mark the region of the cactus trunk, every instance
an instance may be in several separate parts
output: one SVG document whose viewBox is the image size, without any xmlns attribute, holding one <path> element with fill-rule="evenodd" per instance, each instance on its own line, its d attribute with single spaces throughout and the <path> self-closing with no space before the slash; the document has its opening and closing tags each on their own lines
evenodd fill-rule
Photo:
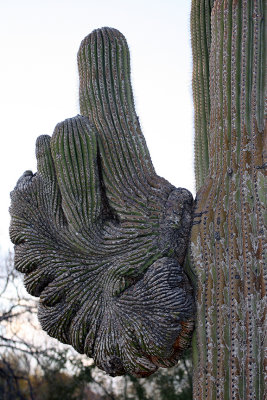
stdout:
<svg viewBox="0 0 267 400">
<path fill-rule="evenodd" d="M 267 151 L 264 129 L 264 1 L 242 1 L 219 0 L 215 1 L 193 0 L 191 18 L 192 42 L 194 67 L 193 74 L 193 91 L 195 114 L 195 163 L 197 195 L 190 250 L 192 264 L 197 280 L 197 326 L 194 347 L 195 368 L 194 379 L 194 399 L 242 400 L 247 399 L 263 400 L 267 394 L 263 387 L 266 382 L 266 345 L 264 333 L 266 326 L 266 164 Z"/>
</svg>

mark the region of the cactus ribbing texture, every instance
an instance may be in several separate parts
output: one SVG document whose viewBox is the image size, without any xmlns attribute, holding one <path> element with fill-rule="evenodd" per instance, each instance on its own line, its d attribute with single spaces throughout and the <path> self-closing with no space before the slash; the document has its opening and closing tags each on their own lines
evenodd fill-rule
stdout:
<svg viewBox="0 0 267 400">
<path fill-rule="evenodd" d="M 125 39 L 116 29 L 104 28 L 93 32 L 83 40 L 78 55 L 80 82 L 80 102 L 81 114 L 58 124 L 51 138 L 47 136 L 38 137 L 36 146 L 37 174 L 27 171 L 19 180 L 11 196 L 11 219 L 10 236 L 15 245 L 15 267 L 25 274 L 25 285 L 30 294 L 40 297 L 38 315 L 41 325 L 51 336 L 71 345 L 79 352 L 94 358 L 97 365 L 111 375 L 120 375 L 127 372 L 138 377 L 150 375 L 160 366 L 167 367 L 175 364 L 183 350 L 189 345 L 193 328 L 194 302 L 192 288 L 182 267 L 190 234 L 193 202 L 192 195 L 186 189 L 176 188 L 155 173 L 134 107 L 130 78 L 129 50 Z"/>
<path fill-rule="evenodd" d="M 36 146 L 38 169 L 36 175 L 27 170 L 19 180 L 12 194 L 10 235 L 15 245 L 15 264 L 17 269 L 25 274 L 25 285 L 30 293 L 40 297 L 39 316 L 42 327 L 51 335 L 94 358 L 98 366 L 114 376 L 128 372 L 136 376 L 147 376 L 160 367 L 173 365 L 189 342 L 193 327 L 194 304 L 191 286 L 182 267 L 191 225 L 192 196 L 184 189 L 177 189 L 155 173 L 134 107 L 130 78 L 129 52 L 125 39 L 116 29 L 104 28 L 91 33 L 82 43 L 78 55 L 81 115 L 58 124 L 52 136 L 39 136 Z M 265 50 L 263 1 L 193 0 L 191 18 L 193 58 L 193 91 L 195 114 L 195 166 L 197 194 L 189 252 L 197 289 L 197 316 L 194 349 L 194 400 L 214 399 L 221 400 L 263 400 L 267 396 L 264 386 L 266 379 L 266 169 L 267 162 L 266 133 L 264 129 L 264 60 Z"/>
<path fill-rule="evenodd" d="M 193 80 L 196 137 L 195 142 L 195 156 L 196 182 L 198 190 L 190 248 L 191 258 L 197 282 L 197 315 L 196 340 L 194 344 L 194 400 L 206 399 L 235 400 L 266 400 L 267 359 L 266 326 L 266 275 L 267 271 L 266 248 L 266 208 L 267 190 L 266 171 L 267 163 L 266 128 L 264 132 L 264 60 L 266 42 L 264 38 L 264 2 L 259 0 L 251 1 L 215 1 L 193 0 L 191 19 L 192 42 L 194 63 Z"/>
</svg>

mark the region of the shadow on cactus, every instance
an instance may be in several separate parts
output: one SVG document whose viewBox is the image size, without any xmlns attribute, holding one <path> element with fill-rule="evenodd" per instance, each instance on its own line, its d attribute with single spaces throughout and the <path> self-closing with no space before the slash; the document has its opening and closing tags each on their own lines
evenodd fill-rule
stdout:
<svg viewBox="0 0 267 400">
<path fill-rule="evenodd" d="M 37 174 L 26 171 L 20 179 L 11 195 L 11 220 L 10 235 L 15 247 L 15 267 L 25 274 L 25 286 L 31 295 L 40 297 L 39 318 L 42 327 L 49 335 L 71 345 L 79 352 L 94 358 L 97 365 L 111 375 L 120 375 L 126 372 L 139 377 L 151 374 L 160 366 L 165 367 L 174 365 L 182 352 L 189 344 L 193 327 L 194 302 L 191 285 L 182 267 L 190 234 L 193 200 L 191 195 L 186 189 L 176 188 L 155 173 L 143 135 L 135 112 L 130 80 L 129 54 L 127 44 L 123 35 L 114 29 L 104 28 L 93 32 L 83 40 L 78 55 L 80 82 L 80 106 L 82 114 L 58 124 L 51 138 L 47 136 L 38 137 L 36 146 Z"/>
</svg>

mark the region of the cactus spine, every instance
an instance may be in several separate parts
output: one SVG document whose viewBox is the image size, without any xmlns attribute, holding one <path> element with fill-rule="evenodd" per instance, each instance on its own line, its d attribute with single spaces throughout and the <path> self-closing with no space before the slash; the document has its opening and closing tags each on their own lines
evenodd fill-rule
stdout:
<svg viewBox="0 0 267 400">
<path fill-rule="evenodd" d="M 193 58 L 193 91 L 195 114 L 195 163 L 197 194 L 194 223 L 192 228 L 190 252 L 194 271 L 197 278 L 197 318 L 196 341 L 194 345 L 195 368 L 194 383 L 194 399 L 230 399 L 263 400 L 267 394 L 263 387 L 266 382 L 266 345 L 264 333 L 266 329 L 266 169 L 267 164 L 266 133 L 264 129 L 264 39 L 264 5 L 262 0 L 248 1 L 219 0 L 215 1 L 193 0 L 191 19 Z"/>
</svg>

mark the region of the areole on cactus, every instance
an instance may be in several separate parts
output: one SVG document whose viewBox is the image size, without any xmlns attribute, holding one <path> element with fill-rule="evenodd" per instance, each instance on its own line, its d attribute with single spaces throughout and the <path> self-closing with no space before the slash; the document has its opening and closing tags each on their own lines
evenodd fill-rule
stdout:
<svg viewBox="0 0 267 400">
<path fill-rule="evenodd" d="M 266 396 L 266 312 L 266 188 L 267 144 L 264 120 L 264 94 L 265 88 L 264 61 L 265 49 L 263 1 L 193 0 L 191 18 L 193 61 L 193 92 L 195 115 L 195 166 L 197 194 L 195 203 L 187 189 L 176 188 L 156 174 L 135 111 L 130 79 L 129 51 L 124 36 L 115 29 L 104 28 L 94 31 L 82 41 L 78 55 L 80 82 L 80 115 L 58 124 L 52 136 L 42 136 L 37 139 L 36 151 L 38 170 L 36 174 L 28 171 L 20 178 L 12 194 L 10 236 L 15 245 L 15 267 L 25 274 L 25 285 L 30 293 L 40 297 L 39 318 L 42 326 L 50 335 L 70 344 L 78 351 L 94 358 L 97 365 L 111 375 L 130 373 L 139 377 L 151 374 L 160 366 L 167 367 L 173 365 L 190 342 L 195 318 L 196 326 L 193 342 L 194 370 L 194 399 L 248 399 L 263 400 Z M 184 268 L 188 242 L 189 275 L 194 279 L 196 297 Z"/>
</svg>

